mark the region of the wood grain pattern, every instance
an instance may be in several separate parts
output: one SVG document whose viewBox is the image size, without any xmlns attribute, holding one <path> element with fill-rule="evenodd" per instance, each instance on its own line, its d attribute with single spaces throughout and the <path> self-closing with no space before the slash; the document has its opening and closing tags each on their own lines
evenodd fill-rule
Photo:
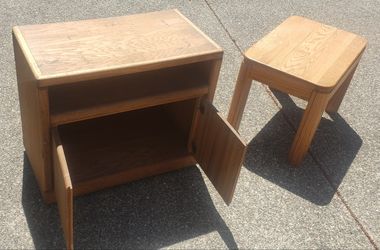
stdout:
<svg viewBox="0 0 380 250">
<path fill-rule="evenodd" d="M 44 199 L 46 199 L 46 192 L 52 191 L 52 182 L 53 182 L 51 166 L 49 121 L 49 115 L 48 94 L 46 89 L 38 89 L 36 79 L 32 69 L 27 60 L 26 55 L 28 52 L 23 50 L 21 43 L 13 33 L 13 42 L 16 65 L 17 78 L 23 136 L 23 141 L 26 152 Z"/>
<path fill-rule="evenodd" d="M 272 88 L 306 100 L 308 104 L 289 153 L 289 161 L 296 166 L 300 164 L 310 145 L 323 113 L 327 105 L 327 111 L 336 112 L 338 109 L 365 48 L 367 43 L 365 39 L 357 35 L 298 16 L 291 16 L 266 36 L 247 50 L 240 71 L 228 116 L 229 122 L 238 130 L 251 85 L 252 80 L 260 81 Z"/>
<path fill-rule="evenodd" d="M 193 147 L 195 158 L 214 186 L 227 204 L 231 202 L 246 150 L 246 145 L 240 138 L 236 131 L 220 116 L 216 110 L 208 100 L 203 100 L 198 111 L 198 121 L 197 129 L 194 136 Z"/>
<path fill-rule="evenodd" d="M 294 139 L 289 153 L 289 161 L 292 165 L 297 166 L 300 164 L 304 157 L 307 152 L 313 138 L 316 130 L 319 124 L 323 113 L 325 109 L 328 102 L 329 95 L 325 93 L 314 92 L 311 97 L 309 101 Z"/>
<path fill-rule="evenodd" d="M 32 58 L 41 73 L 38 77 L 40 86 L 47 86 L 53 84 L 58 84 L 81 80 L 87 80 L 97 78 L 155 69 L 187 63 L 222 58 L 222 49 L 215 43 L 191 24 L 175 9 L 155 12 L 119 17 L 61 23 L 19 26 L 14 28 L 20 31 L 31 52 Z"/>
<path fill-rule="evenodd" d="M 66 242 L 67 249 L 73 249 L 73 187 L 71 181 L 70 175 L 65 156 L 65 153 L 58 133 L 56 129 L 52 129 L 52 139 L 53 162 L 54 170 L 54 185 L 55 195 L 56 199 L 62 226 Z"/>
<path fill-rule="evenodd" d="M 226 202 L 230 204 L 244 155 L 245 146 L 236 133 L 216 112 L 210 103 L 214 96 L 224 51 L 176 9 L 129 16 L 51 24 L 20 26 L 13 29 L 25 147 L 46 201 L 57 201 L 67 248 L 73 249 L 73 196 L 87 193 L 195 164 L 201 159 L 201 165 Z M 202 98 L 209 100 L 202 108 L 207 115 L 201 114 L 198 109 Z M 192 141 L 200 151 L 193 152 Z"/>
<path fill-rule="evenodd" d="M 357 35 L 298 16 L 291 16 L 270 33 L 250 48 L 245 54 L 247 58 L 277 70 L 281 72 L 285 75 L 290 75 L 304 81 L 306 85 L 322 92 L 329 92 L 334 88 L 348 68 L 353 64 L 365 48 L 367 43 L 365 39 Z"/>
</svg>

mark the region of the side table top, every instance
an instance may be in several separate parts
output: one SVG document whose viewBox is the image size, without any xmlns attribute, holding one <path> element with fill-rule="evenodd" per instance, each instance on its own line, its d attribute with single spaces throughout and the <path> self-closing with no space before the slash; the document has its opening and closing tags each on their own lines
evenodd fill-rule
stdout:
<svg viewBox="0 0 380 250">
<path fill-rule="evenodd" d="M 58 23 L 18 26 L 13 28 L 13 34 L 25 55 L 40 86 L 46 86 L 113 76 L 162 68 L 205 60 L 221 58 L 224 51 L 220 47 L 195 26 L 177 10 L 166 10 L 162 11 L 118 17 Z"/>
<path fill-rule="evenodd" d="M 246 51 L 245 56 L 249 59 L 264 65 L 279 72 L 296 77 L 322 90 L 331 90 L 339 82 L 349 69 L 357 60 L 365 49 L 367 42 L 364 38 L 352 33 L 299 16 L 291 16 L 278 26 L 271 32 Z"/>
</svg>

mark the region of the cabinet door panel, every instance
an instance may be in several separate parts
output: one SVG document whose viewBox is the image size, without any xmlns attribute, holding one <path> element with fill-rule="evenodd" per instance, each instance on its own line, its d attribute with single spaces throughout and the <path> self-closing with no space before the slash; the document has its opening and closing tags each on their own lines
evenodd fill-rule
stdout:
<svg viewBox="0 0 380 250">
<path fill-rule="evenodd" d="M 54 176 L 54 190 L 62 226 L 66 243 L 67 249 L 73 249 L 73 193 L 71 180 L 64 152 L 57 130 L 53 128 L 53 148 L 52 150 L 53 154 Z"/>
<path fill-rule="evenodd" d="M 197 115 L 197 121 L 195 134 L 193 138 L 193 152 L 197 161 L 212 183 L 227 204 L 231 202 L 246 150 L 246 144 L 243 142 L 238 134 L 226 120 L 220 116 L 214 106 L 208 100 L 202 100 Z"/>
</svg>

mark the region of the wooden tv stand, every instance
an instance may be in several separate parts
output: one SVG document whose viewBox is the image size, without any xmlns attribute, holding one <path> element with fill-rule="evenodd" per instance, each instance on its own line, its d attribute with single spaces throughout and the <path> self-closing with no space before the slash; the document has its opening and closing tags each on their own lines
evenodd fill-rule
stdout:
<svg viewBox="0 0 380 250">
<path fill-rule="evenodd" d="M 223 54 L 222 49 L 197 28 L 176 9 L 129 16 L 61 23 L 14 27 L 13 34 L 23 133 L 24 146 L 45 202 L 57 202 L 67 246 L 73 248 L 73 197 L 105 188 L 198 163 L 227 203 L 231 201 L 244 156 L 246 147 L 236 132 L 217 112 L 212 103 Z"/>
</svg>

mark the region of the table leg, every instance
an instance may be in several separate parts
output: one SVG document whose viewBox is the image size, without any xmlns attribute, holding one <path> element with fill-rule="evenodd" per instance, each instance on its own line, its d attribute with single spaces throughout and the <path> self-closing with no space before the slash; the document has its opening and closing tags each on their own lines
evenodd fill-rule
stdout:
<svg viewBox="0 0 380 250">
<path fill-rule="evenodd" d="M 326 110 L 328 112 L 334 113 L 337 112 L 344 97 L 350 83 L 355 72 L 357 66 L 355 66 L 347 77 L 336 92 L 334 94 L 331 98 L 327 105 Z"/>
<path fill-rule="evenodd" d="M 227 119 L 230 124 L 238 131 L 240 124 L 246 103 L 248 97 L 252 82 L 252 80 L 249 76 L 249 62 L 243 61 L 241 65 L 238 78 L 236 84 L 232 100 L 229 111 L 228 117 Z"/>
<path fill-rule="evenodd" d="M 329 95 L 326 93 L 313 92 L 310 98 L 295 137 L 289 154 L 289 161 L 292 165 L 297 166 L 301 163 L 303 159 L 307 152 L 313 138 L 327 104 Z"/>
</svg>

